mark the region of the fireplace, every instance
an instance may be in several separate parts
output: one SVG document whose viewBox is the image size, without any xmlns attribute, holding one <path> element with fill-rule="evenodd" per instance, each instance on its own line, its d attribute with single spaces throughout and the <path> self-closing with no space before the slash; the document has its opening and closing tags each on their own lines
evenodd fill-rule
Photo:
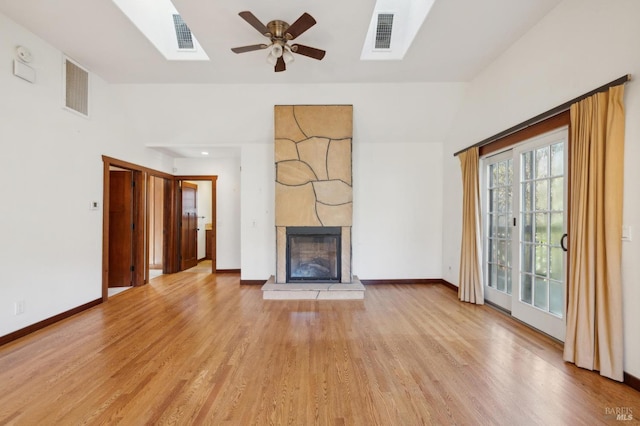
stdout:
<svg viewBox="0 0 640 426">
<path fill-rule="evenodd" d="M 277 105 L 274 109 L 274 131 L 276 258 L 274 284 L 298 284 L 294 288 L 313 283 L 320 286 L 353 283 L 352 262 L 352 228 L 353 214 L 352 159 L 353 107 L 349 105 Z"/>
<path fill-rule="evenodd" d="M 353 214 L 352 159 L 353 105 L 275 105 L 274 110 L 274 125 L 276 261 L 275 273 L 262 288 L 264 299 L 282 300 L 295 299 L 299 300 L 364 299 L 364 287 L 352 272 L 352 230 Z"/>
<path fill-rule="evenodd" d="M 341 227 L 286 227 L 286 275 L 288 283 L 336 283 L 341 282 Z"/>
</svg>

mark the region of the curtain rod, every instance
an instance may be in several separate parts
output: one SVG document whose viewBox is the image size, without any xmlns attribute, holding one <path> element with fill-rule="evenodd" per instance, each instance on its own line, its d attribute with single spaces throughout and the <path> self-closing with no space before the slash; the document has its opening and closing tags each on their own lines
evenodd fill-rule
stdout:
<svg viewBox="0 0 640 426">
<path fill-rule="evenodd" d="M 454 156 L 457 156 L 468 149 L 476 147 L 480 147 L 485 145 L 528 127 L 546 119 L 552 117 L 568 110 L 569 110 L 571 105 L 593 95 L 607 90 L 612 87 L 625 83 L 631 80 L 631 75 L 628 74 L 621 77 L 573 99 L 534 117 L 512 127 L 477 143 L 454 153 Z"/>
</svg>

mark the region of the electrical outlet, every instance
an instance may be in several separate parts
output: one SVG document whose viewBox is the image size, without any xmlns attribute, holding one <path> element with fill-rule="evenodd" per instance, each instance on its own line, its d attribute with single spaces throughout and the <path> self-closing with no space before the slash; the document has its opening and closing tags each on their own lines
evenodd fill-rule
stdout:
<svg viewBox="0 0 640 426">
<path fill-rule="evenodd" d="M 24 314 L 26 306 L 26 302 L 23 300 L 19 300 L 21 301 L 16 301 L 14 304 L 14 311 L 15 315 L 17 315 Z"/>
<path fill-rule="evenodd" d="M 90 206 L 90 210 L 98 210 L 99 208 L 99 202 L 95 201 L 91 201 Z"/>
</svg>

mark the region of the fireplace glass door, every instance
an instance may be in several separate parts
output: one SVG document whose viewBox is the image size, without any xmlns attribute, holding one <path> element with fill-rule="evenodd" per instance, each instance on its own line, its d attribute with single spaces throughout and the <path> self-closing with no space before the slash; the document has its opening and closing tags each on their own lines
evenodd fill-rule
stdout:
<svg viewBox="0 0 640 426">
<path fill-rule="evenodd" d="M 339 227 L 295 227 L 287 229 L 287 282 L 340 282 L 340 275 L 341 269 L 340 258 L 341 231 Z"/>
</svg>

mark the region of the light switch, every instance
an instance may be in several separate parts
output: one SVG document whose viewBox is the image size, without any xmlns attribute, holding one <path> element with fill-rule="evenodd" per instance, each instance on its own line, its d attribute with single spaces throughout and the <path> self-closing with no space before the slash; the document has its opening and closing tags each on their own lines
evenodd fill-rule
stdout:
<svg viewBox="0 0 640 426">
<path fill-rule="evenodd" d="M 631 241 L 632 239 L 632 227 L 628 225 L 623 225 L 622 230 L 622 240 L 625 241 Z"/>
</svg>

